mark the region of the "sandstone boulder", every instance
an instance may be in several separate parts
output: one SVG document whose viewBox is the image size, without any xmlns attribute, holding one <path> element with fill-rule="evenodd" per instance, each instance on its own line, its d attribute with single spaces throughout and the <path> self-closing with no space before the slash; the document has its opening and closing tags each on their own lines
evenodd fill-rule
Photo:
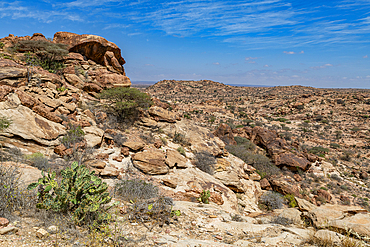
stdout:
<svg viewBox="0 0 370 247">
<path fill-rule="evenodd" d="M 153 106 L 149 108 L 149 114 L 153 116 L 153 117 L 158 119 L 159 121 L 163 121 L 172 123 L 176 122 L 176 114 L 174 113 L 157 106 Z"/>
<path fill-rule="evenodd" d="M 90 126 L 92 127 L 87 127 L 83 128 L 85 135 L 84 137 L 87 143 L 87 146 L 92 147 L 93 147 L 97 146 L 101 144 L 104 133 L 104 130 L 101 129 L 95 126 Z"/>
<path fill-rule="evenodd" d="M 132 155 L 132 158 L 134 166 L 143 172 L 147 174 L 153 175 L 164 174 L 168 173 L 169 169 L 167 165 L 165 163 L 165 155 L 163 152 L 157 151 L 149 151 L 145 152 L 142 152 Z"/>
<path fill-rule="evenodd" d="M 168 149 L 166 152 L 166 154 L 165 163 L 171 168 L 175 167 L 175 166 L 179 168 L 186 168 L 188 167 L 187 163 L 187 159 L 177 151 L 175 150 Z"/>
<path fill-rule="evenodd" d="M 145 147 L 145 143 L 140 141 L 136 142 L 132 141 L 128 141 L 130 142 L 126 142 L 122 144 L 122 146 L 127 147 L 131 150 L 136 151 L 138 151 L 144 148 Z"/>
<path fill-rule="evenodd" d="M 86 57 L 88 59 L 90 59 L 101 65 L 108 67 L 109 66 L 115 69 L 118 73 L 125 74 L 122 66 L 125 62 L 121 55 L 121 51 L 118 46 L 113 43 L 108 41 L 100 36 L 83 34 L 84 35 L 80 35 L 76 34 L 67 32 L 56 32 L 53 41 L 57 43 L 63 43 L 69 45 L 69 51 L 79 53 Z"/>
<path fill-rule="evenodd" d="M 331 222 L 336 222 L 336 220 L 341 220 L 346 217 L 360 213 L 364 213 L 368 212 L 364 209 L 358 206 L 354 206 L 334 205 L 326 204 L 319 207 L 317 207 L 310 211 L 304 213 L 305 217 L 309 218 L 311 220 L 315 227 L 320 228 L 330 227 Z M 357 219 L 363 215 L 365 220 L 367 216 L 365 214 L 361 214 L 355 218 L 353 219 Z M 364 222 L 367 221 L 366 219 Z"/>
<path fill-rule="evenodd" d="M 58 136 L 59 137 L 66 134 L 65 127 L 62 125 L 49 120 L 37 114 L 33 111 L 27 107 L 21 105 L 21 102 L 16 94 L 8 94 L 8 100 L 4 102 L 0 102 L 0 115 L 7 117 L 13 121 L 10 127 L 3 131 L 1 134 L 10 137 L 14 136 L 21 137 L 22 139 L 34 141 L 37 143 L 48 146 L 54 146 L 59 144 Z"/>
<path fill-rule="evenodd" d="M 292 170 L 296 171 L 298 168 L 304 171 L 306 171 L 308 168 L 310 164 L 310 162 L 304 157 L 299 157 L 295 155 L 292 153 L 287 152 L 285 153 L 284 153 L 274 156 L 275 165 L 280 166 L 278 167 L 284 166 L 291 170 Z"/>
<path fill-rule="evenodd" d="M 223 172 L 219 172 L 214 175 L 215 178 L 222 182 L 222 183 L 233 191 L 239 193 L 244 192 L 243 184 L 241 183 L 239 178 L 237 174 L 235 172 L 229 171 L 230 172 L 225 171 Z"/>
</svg>

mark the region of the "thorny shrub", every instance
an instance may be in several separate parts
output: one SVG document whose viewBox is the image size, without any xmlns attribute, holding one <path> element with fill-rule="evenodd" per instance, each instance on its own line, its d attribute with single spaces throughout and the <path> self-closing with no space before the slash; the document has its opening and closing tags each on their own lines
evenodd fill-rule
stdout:
<svg viewBox="0 0 370 247">
<path fill-rule="evenodd" d="M 158 187 L 157 187 L 152 184 L 140 179 L 126 179 L 119 181 L 115 186 L 115 195 L 124 200 L 130 202 L 130 201 L 134 202 L 142 200 L 145 200 L 157 197 L 159 192 Z"/>
<path fill-rule="evenodd" d="M 195 166 L 204 172 L 209 173 L 207 174 L 213 175 L 214 171 L 214 166 L 217 162 L 216 163 L 216 159 L 211 153 L 204 151 L 202 151 L 195 154 L 195 160 L 194 162 Z"/>
<path fill-rule="evenodd" d="M 284 204 L 284 197 L 279 193 L 273 191 L 269 191 L 265 193 L 260 197 L 259 204 L 260 208 L 267 210 L 271 210 L 278 209 L 282 208 Z"/>
<path fill-rule="evenodd" d="M 22 211 L 26 210 L 30 208 L 34 205 L 35 201 L 35 194 L 28 191 L 20 184 L 20 173 L 17 167 L 6 167 L 1 164 L 0 165 L 0 215 L 4 216 L 7 215 L 11 215 L 15 211 Z"/>
</svg>

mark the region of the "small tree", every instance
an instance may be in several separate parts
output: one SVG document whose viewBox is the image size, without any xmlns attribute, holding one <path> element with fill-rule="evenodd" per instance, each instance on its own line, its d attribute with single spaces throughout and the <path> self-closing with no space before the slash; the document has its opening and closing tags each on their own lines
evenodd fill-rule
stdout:
<svg viewBox="0 0 370 247">
<path fill-rule="evenodd" d="M 148 94 L 140 92 L 137 88 L 125 88 L 119 87 L 117 88 L 112 88 L 104 90 L 100 94 L 100 98 L 106 100 L 105 108 L 112 114 L 116 116 L 118 121 L 122 122 L 125 120 L 134 120 L 138 118 L 141 110 L 149 108 L 153 104 Z"/>
<path fill-rule="evenodd" d="M 37 40 L 21 40 L 13 47 L 16 51 L 21 52 L 26 52 L 26 62 L 30 65 L 38 65 L 52 73 L 55 73 L 61 69 L 64 68 L 64 64 L 59 61 L 68 55 L 67 45 L 58 43 L 52 43 L 47 41 Z"/>
</svg>

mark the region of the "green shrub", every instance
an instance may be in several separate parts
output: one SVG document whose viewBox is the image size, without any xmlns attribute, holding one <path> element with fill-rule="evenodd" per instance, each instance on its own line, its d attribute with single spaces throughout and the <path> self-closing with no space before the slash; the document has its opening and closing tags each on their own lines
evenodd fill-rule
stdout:
<svg viewBox="0 0 370 247">
<path fill-rule="evenodd" d="M 115 195 L 116 195 L 126 201 L 131 202 L 129 201 L 134 202 L 154 198 L 158 196 L 158 187 L 157 187 L 150 183 L 140 179 L 133 179 L 129 180 L 122 180 L 115 184 Z"/>
<path fill-rule="evenodd" d="M 282 208 L 284 204 L 284 197 L 280 194 L 276 192 L 272 191 L 268 191 L 262 195 L 259 201 L 259 204 L 260 208 L 267 210 L 271 210 L 278 209 Z"/>
<path fill-rule="evenodd" d="M 42 153 L 38 152 L 36 152 L 31 155 L 27 155 L 25 158 L 30 161 L 31 161 L 33 166 L 38 168 L 40 170 L 46 171 L 49 167 L 50 165 L 48 160 Z"/>
<path fill-rule="evenodd" d="M 288 201 L 289 207 L 290 207 L 292 208 L 297 207 L 297 203 L 294 196 L 295 195 L 289 194 L 285 195 L 284 198 Z"/>
<path fill-rule="evenodd" d="M 186 153 L 183 147 L 182 148 L 181 146 L 177 148 L 177 151 L 181 154 L 186 157 Z"/>
<path fill-rule="evenodd" d="M 84 140 L 84 136 L 85 134 L 82 129 L 81 126 L 77 126 L 70 124 L 68 125 L 69 129 L 66 134 L 61 140 L 61 143 L 65 145 L 66 148 L 74 148 L 76 144 Z"/>
<path fill-rule="evenodd" d="M 1 116 L 0 117 L 0 131 L 2 131 L 9 127 L 10 126 L 12 122 L 9 118 Z"/>
<path fill-rule="evenodd" d="M 216 158 L 211 154 L 210 153 L 205 151 L 202 151 L 195 154 L 195 160 L 194 162 L 196 167 L 205 172 L 209 174 L 213 175 L 214 171 L 214 166 L 217 162 L 216 163 Z"/>
<path fill-rule="evenodd" d="M 6 45 L 4 43 L 0 42 L 0 49 L 1 49 Z"/>
<path fill-rule="evenodd" d="M 105 107 L 108 111 L 110 113 L 116 116 L 119 122 L 123 122 L 126 120 L 131 120 L 139 118 L 140 111 L 149 108 L 153 104 L 148 94 L 140 92 L 137 88 L 124 87 L 126 88 L 120 87 L 116 88 L 112 88 L 104 90 L 100 93 L 100 98 L 106 100 Z"/>
<path fill-rule="evenodd" d="M 199 198 L 197 199 L 201 202 L 205 204 L 209 204 L 209 199 L 211 195 L 210 196 L 210 192 L 208 189 L 207 191 L 203 190 Z"/>
<path fill-rule="evenodd" d="M 64 64 L 59 60 L 61 60 L 68 55 L 67 45 L 58 43 L 54 43 L 46 41 L 38 40 L 21 40 L 13 47 L 16 51 L 21 52 L 26 52 L 25 57 L 26 61 L 28 65 L 33 65 L 40 66 L 44 69 L 52 73 L 55 73 L 64 68 Z"/>
<path fill-rule="evenodd" d="M 63 91 L 69 90 L 65 87 L 63 86 L 56 89 L 56 90 L 60 92 L 65 92 Z"/>
<path fill-rule="evenodd" d="M 38 180 L 38 182 L 28 185 L 28 191 L 39 187 L 39 192 L 37 193 L 39 202 L 36 205 L 37 208 L 55 211 L 65 213 L 71 212 L 73 220 L 77 224 L 81 224 L 85 223 L 89 220 L 103 221 L 108 219 L 109 215 L 103 205 L 108 203 L 112 200 L 107 191 L 108 185 L 99 178 L 94 175 L 94 171 L 90 172 L 89 169 L 84 166 L 79 165 L 77 162 L 73 162 L 70 167 L 68 167 L 61 171 L 62 179 L 59 185 L 56 177 L 56 173 L 54 172 L 47 174 L 42 173 L 43 177 Z"/>
</svg>

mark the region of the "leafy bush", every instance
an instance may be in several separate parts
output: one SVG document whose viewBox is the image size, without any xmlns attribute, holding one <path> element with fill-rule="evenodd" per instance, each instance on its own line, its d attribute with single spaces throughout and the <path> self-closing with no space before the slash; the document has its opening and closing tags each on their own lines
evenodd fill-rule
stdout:
<svg viewBox="0 0 370 247">
<path fill-rule="evenodd" d="M 112 88 L 104 90 L 100 93 L 100 98 L 106 100 L 105 106 L 108 112 L 116 116 L 118 121 L 122 122 L 125 120 L 130 120 L 138 118 L 141 110 L 149 108 L 153 104 L 148 94 L 140 92 L 137 88 L 128 88 L 118 87 L 116 88 Z"/>
<path fill-rule="evenodd" d="M 42 153 L 38 152 L 36 152 L 31 155 L 27 155 L 26 158 L 27 160 L 31 161 L 33 166 L 38 168 L 40 170 L 46 171 L 49 167 L 50 165 L 48 160 Z"/>
<path fill-rule="evenodd" d="M 296 207 L 297 207 L 297 203 L 294 197 L 294 195 L 290 194 L 288 194 L 283 197 L 288 201 L 289 205 L 289 207 L 293 208 Z"/>
<path fill-rule="evenodd" d="M 202 151 L 195 154 L 195 166 L 204 172 L 213 175 L 214 171 L 214 166 L 217 162 L 216 163 L 216 158 L 211 154 L 207 152 L 203 151 Z"/>
<path fill-rule="evenodd" d="M 272 191 L 269 191 L 265 193 L 260 197 L 259 204 L 262 209 L 270 210 L 279 209 L 283 207 L 284 201 L 284 197 L 280 194 L 276 192 Z"/>
<path fill-rule="evenodd" d="M 59 185 L 56 179 L 56 173 L 54 172 L 47 174 L 42 173 L 43 177 L 38 180 L 38 182 L 28 185 L 28 190 L 39 188 L 37 195 L 39 201 L 36 206 L 37 208 L 55 211 L 64 213 L 71 212 L 73 220 L 77 224 L 85 223 L 89 219 L 93 219 L 99 221 L 103 221 L 107 219 L 109 215 L 102 206 L 110 202 L 111 198 L 107 191 L 108 185 L 99 178 L 94 175 L 94 171 L 90 172 L 85 166 L 80 166 L 77 162 L 73 162 L 70 167 L 65 168 L 61 173 L 62 177 L 61 183 Z"/>
<path fill-rule="evenodd" d="M 11 215 L 15 211 L 22 211 L 31 208 L 35 201 L 34 202 L 35 195 L 29 192 L 24 188 L 20 187 L 19 183 L 20 173 L 16 167 L 5 167 L 0 165 L 0 213 L 1 216 Z"/>
<path fill-rule="evenodd" d="M 126 201 L 130 201 L 134 202 L 142 200 L 145 200 L 157 197 L 158 195 L 158 187 L 154 186 L 154 185 L 143 180 L 137 179 L 133 179 L 131 180 L 122 180 L 115 185 L 115 195 L 116 195 Z"/>
<path fill-rule="evenodd" d="M 12 122 L 9 118 L 2 116 L 0 116 L 0 131 L 2 131 L 7 128 L 9 127 Z"/>
<path fill-rule="evenodd" d="M 210 192 L 209 190 L 205 191 L 206 190 L 203 190 L 199 198 L 197 199 L 201 202 L 205 204 L 209 204 Z"/>
<path fill-rule="evenodd" d="M 76 143 L 78 143 L 84 140 L 84 136 L 85 134 L 82 129 L 81 126 L 75 126 L 71 124 L 68 125 L 69 129 L 66 135 L 61 139 L 61 143 L 65 145 L 66 148 L 74 148 Z"/>
<path fill-rule="evenodd" d="M 0 49 L 1 49 L 6 45 L 4 43 L 0 42 Z"/>
</svg>

